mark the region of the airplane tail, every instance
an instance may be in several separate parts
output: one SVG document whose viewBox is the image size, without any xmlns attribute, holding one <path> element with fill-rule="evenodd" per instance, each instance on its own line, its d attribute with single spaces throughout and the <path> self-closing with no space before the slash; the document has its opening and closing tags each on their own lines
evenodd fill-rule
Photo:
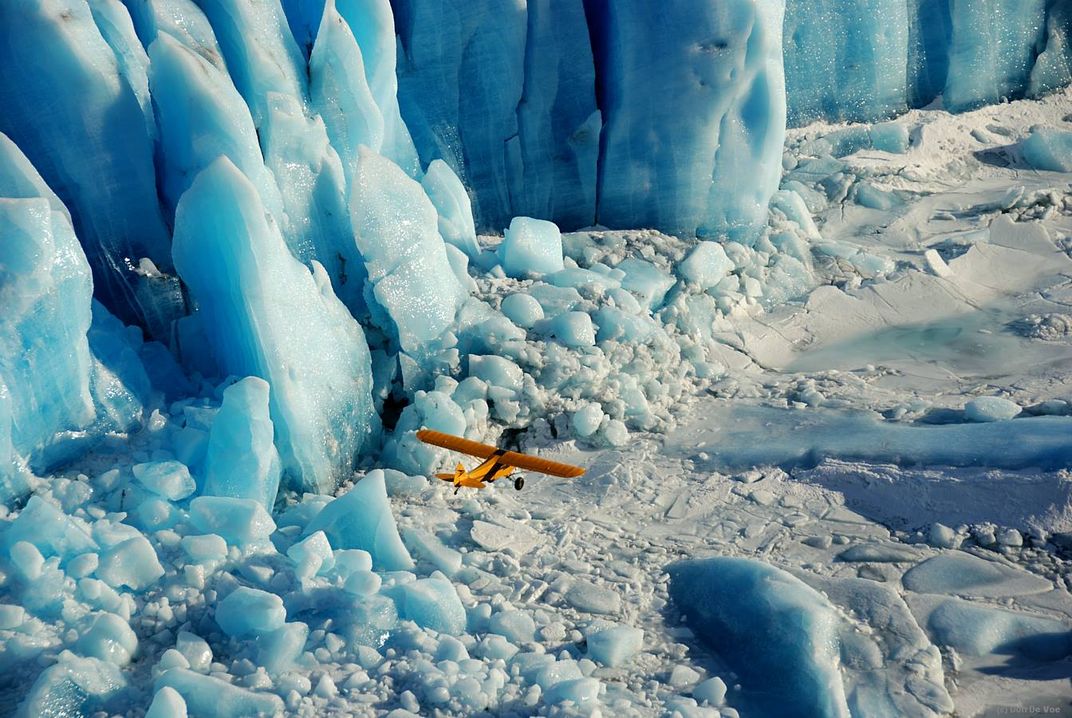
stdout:
<svg viewBox="0 0 1072 718">
<path fill-rule="evenodd" d="M 436 474 L 436 478 L 446 481 L 454 481 L 465 473 L 465 469 L 463 464 L 459 463 L 457 465 L 454 473 L 440 473 Z"/>
</svg>

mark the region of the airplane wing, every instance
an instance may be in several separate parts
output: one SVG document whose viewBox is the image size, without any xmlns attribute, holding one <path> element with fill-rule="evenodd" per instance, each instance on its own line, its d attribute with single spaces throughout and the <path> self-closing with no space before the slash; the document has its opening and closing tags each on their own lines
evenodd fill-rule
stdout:
<svg viewBox="0 0 1072 718">
<path fill-rule="evenodd" d="M 563 478 L 575 478 L 584 474 L 584 468 L 507 450 L 499 459 L 501 463 L 513 466 L 524 470 L 542 473 Z"/>
<path fill-rule="evenodd" d="M 427 429 L 422 429 L 415 434 L 419 440 L 425 443 L 486 459 L 500 450 L 496 447 L 484 444 L 451 435 Z"/>
<path fill-rule="evenodd" d="M 575 478 L 585 474 L 583 468 L 511 451 L 504 451 L 498 459 L 500 463 L 529 471 L 533 471 L 563 478 Z M 421 429 L 416 435 L 422 442 L 467 454 L 480 458 L 486 459 L 499 452 L 499 448 L 428 429 Z"/>
</svg>

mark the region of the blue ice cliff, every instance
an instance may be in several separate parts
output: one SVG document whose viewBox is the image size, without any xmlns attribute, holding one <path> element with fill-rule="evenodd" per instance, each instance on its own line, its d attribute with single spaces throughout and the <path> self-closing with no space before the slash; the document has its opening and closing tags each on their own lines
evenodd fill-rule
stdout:
<svg viewBox="0 0 1072 718">
<path fill-rule="evenodd" d="M 430 0 L 297 0 L 253 6 L 228 0 L 13 1 L 0 8 L 0 23 L 21 29 L 1 49 L 6 66 L 26 68 L 0 78 L 11 199 L 46 201 L 53 210 L 47 222 L 24 202 L 6 210 L 8 233 L 42 248 L 10 263 L 29 317 L 70 288 L 64 320 L 36 330 L 37 320 L 16 323 L 7 365 L 15 372 L 30 346 L 65 346 L 33 377 L 63 399 L 32 425 L 10 409 L 14 463 L 39 468 L 72 455 L 95 436 L 138 426 L 151 388 L 174 400 L 206 379 L 258 377 L 268 382 L 269 417 L 246 417 L 272 429 L 284 487 L 330 489 L 380 443 L 381 414 L 387 413 L 387 454 L 412 469 L 427 469 L 436 458 L 406 438 L 419 424 L 438 421 L 477 436 L 494 420 L 524 426 L 548 398 L 591 440 L 621 442 L 628 427 L 652 428 L 668 421 L 675 389 L 642 387 L 630 375 L 641 366 L 711 378 L 721 371 L 709 356 L 712 322 L 740 303 L 776 301 L 807 289 L 811 269 L 807 245 L 818 237 L 806 203 L 816 201 L 794 173 L 779 191 L 785 127 L 812 119 L 876 119 L 940 99 L 951 110 L 1057 88 L 1069 80 L 1068 10 L 1061 3 L 940 0 L 853 5 L 746 0 L 652 8 L 597 0 L 529 3 L 503 12 Z M 613 227 L 652 227 L 681 239 L 644 258 L 563 238 L 558 231 L 598 223 Z M 607 397 L 569 375 L 579 350 L 615 367 Z M 501 303 L 484 300 L 487 280 L 504 275 L 522 290 Z M 895 151 L 909 141 L 876 127 L 862 141 Z M 272 472 L 263 465 L 249 494 L 270 504 Z M 1024 160 L 1050 167 L 1041 139 L 1024 142 Z M 494 252 L 480 247 L 478 229 L 506 231 Z M 878 206 L 892 199 L 860 186 L 858 200 Z M 5 379 L 11 405 L 30 382 Z M 52 48 L 47 62 L 23 62 L 44 44 Z M 861 146 L 850 130 L 833 155 Z M 75 249 L 84 255 L 90 275 L 76 268 Z M 204 460 L 195 441 L 183 455 Z M 657 27 L 657 47 L 642 40 Z"/>
</svg>

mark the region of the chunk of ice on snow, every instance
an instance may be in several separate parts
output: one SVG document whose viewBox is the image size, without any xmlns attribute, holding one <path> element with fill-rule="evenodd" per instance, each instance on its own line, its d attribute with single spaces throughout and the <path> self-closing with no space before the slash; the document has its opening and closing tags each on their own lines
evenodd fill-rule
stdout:
<svg viewBox="0 0 1072 718">
<path fill-rule="evenodd" d="M 662 304 L 667 292 L 675 283 L 674 278 L 648 261 L 635 258 L 628 258 L 620 263 L 617 268 L 626 273 L 621 286 L 637 295 L 643 305 L 652 310 L 658 309 Z"/>
<path fill-rule="evenodd" d="M 669 566 L 671 598 L 688 618 L 689 626 L 715 650 L 741 678 L 743 696 L 754 712 L 771 715 L 846 718 L 850 714 L 839 668 L 838 613 L 827 599 L 794 576 L 758 560 L 722 557 L 680 562 Z"/>
<path fill-rule="evenodd" d="M 182 696 L 193 715 L 221 718 L 240 715 L 275 715 L 283 713 L 283 701 L 275 695 L 264 693 L 257 693 L 213 677 L 196 673 L 188 669 L 172 668 L 161 675 L 154 684 L 157 691 L 164 687 L 172 687 Z"/>
<path fill-rule="evenodd" d="M 678 265 L 677 270 L 686 280 L 705 290 L 716 285 L 736 267 L 720 244 L 710 241 L 703 241 L 696 245 L 682 262 Z"/>
<path fill-rule="evenodd" d="M 290 670 L 305 649 L 310 628 L 305 623 L 297 622 L 287 623 L 273 631 L 261 635 L 257 640 L 257 664 L 264 667 L 269 675 L 276 676 Z"/>
<path fill-rule="evenodd" d="M 265 540 L 276 530 L 276 524 L 261 504 L 254 500 L 226 497 L 213 497 L 203 496 L 194 499 L 190 506 L 190 520 L 195 529 L 203 533 L 215 533 L 231 544 L 247 544 Z"/>
<path fill-rule="evenodd" d="M 126 680 L 118 666 L 92 657 L 81 658 L 65 651 L 61 653 L 57 662 L 42 672 L 30 688 L 20 707 L 22 716 L 66 716 L 91 715 L 103 708 L 107 700 L 126 687 Z"/>
<path fill-rule="evenodd" d="M 917 565 L 904 574 L 902 581 L 907 589 L 922 593 L 949 594 L 985 598 L 1000 598 L 1041 593 L 1052 589 L 1053 585 L 1050 581 L 1035 574 L 994 561 L 989 561 L 961 551 L 954 551 L 933 557 Z"/>
<path fill-rule="evenodd" d="M 970 400 L 965 406 L 965 416 L 969 421 L 978 422 L 989 422 L 1013 419 L 1021 413 L 1021 407 L 1013 401 L 999 397 L 977 397 Z"/>
<path fill-rule="evenodd" d="M 300 579 L 310 578 L 323 570 L 329 570 L 334 567 L 335 561 L 332 548 L 324 531 L 317 531 L 291 546 L 287 551 L 287 555 L 296 565 L 295 574 Z"/>
<path fill-rule="evenodd" d="M 572 311 L 561 314 L 551 322 L 551 330 L 557 340 L 563 345 L 573 348 L 580 348 L 594 346 L 596 342 L 596 329 L 589 314 L 579 311 Z"/>
<path fill-rule="evenodd" d="M 121 666 L 128 664 L 137 648 L 138 642 L 136 635 L 125 620 L 113 613 L 103 612 L 89 619 L 77 642 L 78 651 L 83 655 L 90 656 Z"/>
<path fill-rule="evenodd" d="M 222 403 L 210 429 L 205 458 L 205 481 L 202 495 L 255 499 L 271 512 L 276 499 L 281 473 L 280 458 L 274 443 L 274 425 L 270 416 L 270 385 L 262 379 L 250 376 L 224 389 Z"/>
<path fill-rule="evenodd" d="M 171 501 L 178 501 L 187 497 L 194 492 L 196 485 L 187 467 L 178 461 L 160 461 L 155 462 L 135 464 L 132 468 L 135 478 L 144 486 L 151 491 Z"/>
<path fill-rule="evenodd" d="M 188 714 L 186 703 L 180 694 L 173 688 L 165 686 L 156 691 L 145 718 L 186 718 Z"/>
<path fill-rule="evenodd" d="M 373 470 L 345 494 L 335 499 L 321 510 L 308 524 L 303 535 L 307 536 L 319 531 L 324 532 L 335 549 L 361 549 L 370 553 L 375 568 L 386 571 L 405 570 L 413 568 L 413 561 L 400 538 L 391 508 L 387 498 L 383 470 Z"/>
<path fill-rule="evenodd" d="M 1032 129 L 1028 137 L 1021 143 L 1020 148 L 1024 160 L 1034 169 L 1061 172 L 1072 172 L 1072 132 L 1051 127 L 1037 126 Z"/>
<path fill-rule="evenodd" d="M 553 222 L 525 217 L 515 217 L 511 222 L 497 251 L 503 269 L 508 276 L 522 278 L 535 274 L 539 275 L 548 274 L 562 270 L 564 266 L 561 233 Z"/>
<path fill-rule="evenodd" d="M 400 618 L 414 621 L 420 626 L 451 635 L 461 635 L 466 629 L 466 614 L 452 582 L 438 574 L 426 579 L 420 579 L 397 587 L 392 591 L 398 608 Z"/>
<path fill-rule="evenodd" d="M 494 614 L 489 621 L 488 631 L 505 637 L 514 644 L 524 644 L 534 640 L 536 626 L 532 617 L 527 612 L 518 610 L 505 610 Z"/>
<path fill-rule="evenodd" d="M 259 589 L 241 586 L 226 596 L 216 607 L 215 620 L 224 632 L 233 637 L 242 637 L 266 634 L 283 626 L 287 614 L 280 597 Z"/>
<path fill-rule="evenodd" d="M 978 605 L 958 599 L 949 599 L 940 604 L 927 618 L 927 627 L 938 645 L 954 647 L 960 654 L 972 656 L 986 656 L 992 654 L 1014 655 L 1037 661 L 1057 661 L 1072 653 L 1072 633 L 1066 625 L 1053 619 Z"/>
<path fill-rule="evenodd" d="M 503 299 L 501 307 L 502 313 L 512 322 L 519 327 L 527 329 L 533 326 L 544 317 L 544 311 L 539 302 L 528 294 L 516 293 L 510 295 Z"/>
<path fill-rule="evenodd" d="M 614 589 L 604 586 L 598 586 L 585 579 L 577 579 L 565 592 L 564 597 L 568 603 L 579 610 L 591 613 L 607 615 L 616 615 L 621 609 L 621 596 Z"/>
<path fill-rule="evenodd" d="M 624 664 L 642 649 L 643 643 L 643 630 L 630 626 L 600 624 L 587 632 L 587 654 L 591 659 L 610 667 L 617 667 Z"/>
<path fill-rule="evenodd" d="M 127 587 L 136 591 L 143 590 L 156 582 L 165 572 L 158 559 L 155 550 L 146 538 L 139 536 L 124 541 L 110 548 L 102 553 L 97 572 L 97 576 L 114 588 Z"/>
</svg>

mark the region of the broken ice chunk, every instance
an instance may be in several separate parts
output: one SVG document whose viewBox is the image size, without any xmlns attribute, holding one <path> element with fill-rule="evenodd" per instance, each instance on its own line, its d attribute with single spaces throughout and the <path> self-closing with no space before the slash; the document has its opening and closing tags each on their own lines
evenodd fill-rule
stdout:
<svg viewBox="0 0 1072 718">
<path fill-rule="evenodd" d="M 280 459 L 274 444 L 274 425 L 271 419 L 269 407 L 270 385 L 259 377 L 247 377 L 225 389 L 221 406 L 213 422 L 209 435 L 205 460 L 205 483 L 202 495 L 255 499 L 270 511 L 274 505 L 280 480 Z"/>
<path fill-rule="evenodd" d="M 190 520 L 195 529 L 206 534 L 216 533 L 230 544 L 247 544 L 265 540 L 275 531 L 276 524 L 261 504 L 254 500 L 226 497 L 197 497 L 190 504 Z"/>
<path fill-rule="evenodd" d="M 452 583 L 440 574 L 436 573 L 430 578 L 422 579 L 399 586 L 393 592 L 401 618 L 414 621 L 420 626 L 450 635 L 461 635 L 466 629 L 466 613 Z"/>
<path fill-rule="evenodd" d="M 511 222 L 497 251 L 503 269 L 508 276 L 522 278 L 535 274 L 540 275 L 559 271 L 564 269 L 561 232 L 553 222 L 525 217 L 515 217 Z"/>
<path fill-rule="evenodd" d="M 158 559 L 155 551 L 147 539 L 140 535 L 122 542 L 102 553 L 96 575 L 114 588 L 127 587 L 135 591 L 140 591 L 155 583 L 165 572 Z"/>
<path fill-rule="evenodd" d="M 286 618 L 286 610 L 280 597 L 259 589 L 242 586 L 233 591 L 216 606 L 215 619 L 222 630 L 230 636 L 239 638 L 269 633 L 283 626 Z"/>
<path fill-rule="evenodd" d="M 161 461 L 147 463 L 135 464 L 132 468 L 135 478 L 144 486 L 151 491 L 171 501 L 178 501 L 187 497 L 194 492 L 196 485 L 187 468 L 184 464 L 176 461 Z"/>
<path fill-rule="evenodd" d="M 612 667 L 621 666 L 641 650 L 643 643 L 643 630 L 634 627 L 601 623 L 588 631 L 587 638 L 587 653 L 590 658 L 607 666 Z"/>
<path fill-rule="evenodd" d="M 476 233 L 469 196 L 460 180 L 450 167 L 442 159 L 435 159 L 430 163 L 421 184 L 438 213 L 438 229 L 444 240 L 460 249 L 470 258 L 475 258 L 480 252 L 476 237 Z"/>
<path fill-rule="evenodd" d="M 383 470 L 373 470 L 345 494 L 335 499 L 321 510 L 307 525 L 303 535 L 308 536 L 318 531 L 324 531 L 333 547 L 341 549 L 363 549 L 371 555 L 373 564 L 377 569 L 389 571 L 411 569 L 413 565 L 411 557 L 400 539 L 391 508 L 387 497 Z"/>
</svg>

